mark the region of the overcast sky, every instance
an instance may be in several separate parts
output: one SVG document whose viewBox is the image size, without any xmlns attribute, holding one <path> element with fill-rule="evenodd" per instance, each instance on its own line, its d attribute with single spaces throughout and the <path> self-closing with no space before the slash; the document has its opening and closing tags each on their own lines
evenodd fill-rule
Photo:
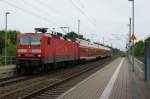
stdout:
<svg viewBox="0 0 150 99">
<path fill-rule="evenodd" d="M 5 28 L 5 12 L 8 12 L 7 11 L 11 13 L 8 17 L 8 29 L 21 31 L 22 33 L 29 32 L 34 32 L 34 28 L 37 27 L 47 27 L 51 29 L 54 28 L 58 28 L 56 31 L 62 32 L 58 27 L 64 26 L 68 26 L 72 29 L 70 30 L 77 32 L 77 20 L 80 19 L 81 23 L 81 29 L 80 33 L 84 35 L 85 37 L 89 38 L 93 41 L 103 42 L 103 38 L 104 38 L 105 44 L 111 45 L 111 43 L 113 47 L 119 48 L 123 50 L 125 50 L 126 41 L 127 41 L 129 18 L 131 15 L 131 11 L 132 5 L 130 4 L 132 3 L 127 0 L 0 0 L 0 30 Z M 145 37 L 150 34 L 150 16 L 149 12 L 150 6 L 149 7 L 150 1 L 148 0 L 135 0 L 135 31 L 137 38 L 137 40 L 143 39 Z"/>
</svg>

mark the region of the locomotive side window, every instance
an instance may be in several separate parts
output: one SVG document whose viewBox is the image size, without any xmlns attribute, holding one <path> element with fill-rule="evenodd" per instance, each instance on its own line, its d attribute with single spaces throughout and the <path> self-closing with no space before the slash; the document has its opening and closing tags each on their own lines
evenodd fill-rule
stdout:
<svg viewBox="0 0 150 99">
<path fill-rule="evenodd" d="M 50 37 L 48 37 L 48 39 L 47 44 L 50 45 Z"/>
</svg>

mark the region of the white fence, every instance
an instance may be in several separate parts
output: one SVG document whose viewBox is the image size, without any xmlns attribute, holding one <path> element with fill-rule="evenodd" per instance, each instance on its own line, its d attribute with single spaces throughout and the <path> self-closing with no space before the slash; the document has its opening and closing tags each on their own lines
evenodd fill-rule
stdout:
<svg viewBox="0 0 150 99">
<path fill-rule="evenodd" d="M 16 62 L 16 57 L 14 56 L 7 56 L 6 59 L 6 65 L 9 65 L 17 63 Z M 5 56 L 0 56 L 0 66 L 4 66 L 5 62 Z"/>
</svg>

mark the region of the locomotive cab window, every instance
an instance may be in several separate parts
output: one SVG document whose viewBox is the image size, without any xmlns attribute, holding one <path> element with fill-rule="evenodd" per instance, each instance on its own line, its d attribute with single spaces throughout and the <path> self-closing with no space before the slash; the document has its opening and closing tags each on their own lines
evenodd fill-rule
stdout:
<svg viewBox="0 0 150 99">
<path fill-rule="evenodd" d="M 41 37 L 31 37 L 31 42 L 30 40 L 31 44 L 32 45 L 41 45 L 41 39 L 42 41 Z"/>
<path fill-rule="evenodd" d="M 21 45 L 41 45 L 41 39 L 42 41 L 41 37 L 37 37 L 29 36 L 22 36 L 21 38 L 20 36 L 19 43 Z"/>
<path fill-rule="evenodd" d="M 50 39 L 51 41 L 50 37 L 48 37 L 47 44 L 50 45 Z"/>
<path fill-rule="evenodd" d="M 30 43 L 30 38 L 27 36 L 24 36 L 20 37 L 18 44 L 19 43 L 21 45 L 29 45 Z"/>
</svg>

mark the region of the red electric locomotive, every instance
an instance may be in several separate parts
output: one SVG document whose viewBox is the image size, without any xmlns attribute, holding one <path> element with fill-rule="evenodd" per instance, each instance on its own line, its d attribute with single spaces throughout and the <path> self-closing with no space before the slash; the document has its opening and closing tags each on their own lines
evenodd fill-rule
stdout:
<svg viewBox="0 0 150 99">
<path fill-rule="evenodd" d="M 47 29 L 48 28 L 36 28 L 36 33 L 28 33 L 18 34 L 17 37 L 16 56 L 16 62 L 17 72 L 20 73 L 30 73 L 36 71 L 46 71 L 50 68 L 55 68 L 59 66 L 59 64 L 62 64 L 70 62 L 76 62 L 80 60 L 87 60 L 96 58 L 101 57 L 106 57 L 111 56 L 111 51 L 110 49 L 100 45 L 96 44 L 83 40 L 78 39 L 75 41 L 69 39 L 62 36 L 51 34 L 46 33 Z M 42 33 L 37 33 L 40 32 Z"/>
<path fill-rule="evenodd" d="M 77 42 L 66 39 L 62 37 L 58 37 L 58 36 L 46 33 L 46 28 L 36 28 L 36 31 L 39 31 L 43 33 L 30 33 L 18 34 L 17 37 L 16 55 L 17 59 L 17 69 L 18 73 L 25 73 L 32 72 L 35 70 L 48 70 L 48 68 L 55 67 L 53 63 L 59 63 L 69 61 L 75 61 L 79 60 L 79 45 Z"/>
</svg>

